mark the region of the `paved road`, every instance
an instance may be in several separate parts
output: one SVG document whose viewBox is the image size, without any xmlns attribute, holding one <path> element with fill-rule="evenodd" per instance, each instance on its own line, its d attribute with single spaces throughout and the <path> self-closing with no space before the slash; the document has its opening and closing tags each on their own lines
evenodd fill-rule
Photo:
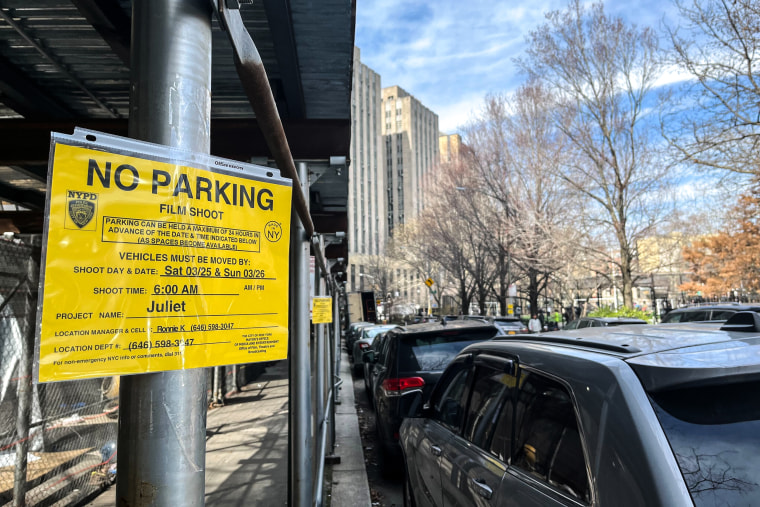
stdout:
<svg viewBox="0 0 760 507">
<path fill-rule="evenodd" d="M 364 452 L 367 474 L 373 506 L 378 507 L 403 507 L 403 485 L 402 478 L 399 474 L 389 477 L 378 467 L 377 451 L 375 435 L 375 422 L 373 410 L 365 389 L 363 377 L 354 375 L 353 380 L 354 393 Z"/>
</svg>

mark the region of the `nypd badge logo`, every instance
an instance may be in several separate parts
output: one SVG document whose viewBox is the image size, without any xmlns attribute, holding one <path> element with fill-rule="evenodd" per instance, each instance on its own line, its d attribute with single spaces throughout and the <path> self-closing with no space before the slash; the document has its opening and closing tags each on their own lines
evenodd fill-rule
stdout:
<svg viewBox="0 0 760 507">
<path fill-rule="evenodd" d="M 96 227 L 96 220 L 92 220 L 96 217 L 97 211 L 97 204 L 98 194 L 87 192 L 73 191 L 69 190 L 67 193 L 67 209 L 68 215 L 65 221 L 65 228 L 93 231 Z"/>
</svg>

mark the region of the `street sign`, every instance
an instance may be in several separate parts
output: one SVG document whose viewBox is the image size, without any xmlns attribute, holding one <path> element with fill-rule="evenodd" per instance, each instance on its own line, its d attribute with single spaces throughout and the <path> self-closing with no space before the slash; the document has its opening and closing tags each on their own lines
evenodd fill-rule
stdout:
<svg viewBox="0 0 760 507">
<path fill-rule="evenodd" d="M 312 322 L 315 324 L 328 323 L 332 323 L 332 298 L 328 296 L 324 297 L 319 296 L 312 299 L 313 303 Z"/>
<path fill-rule="evenodd" d="M 291 181 L 280 177 L 277 170 L 90 131 L 76 130 L 74 135 L 52 134 L 45 220 L 40 299 L 42 306 L 37 322 L 35 377 L 42 382 L 151 372 L 275 360 L 287 357 Z"/>
<path fill-rule="evenodd" d="M 433 279 L 432 278 L 428 278 L 425 280 L 425 284 L 430 288 L 435 283 Z"/>
</svg>

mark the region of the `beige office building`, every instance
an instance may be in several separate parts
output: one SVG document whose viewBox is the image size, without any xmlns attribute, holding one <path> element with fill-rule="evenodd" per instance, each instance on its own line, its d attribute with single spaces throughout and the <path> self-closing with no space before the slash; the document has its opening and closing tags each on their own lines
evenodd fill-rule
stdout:
<svg viewBox="0 0 760 507">
<path fill-rule="evenodd" d="M 438 116 L 423 105 L 414 97 L 398 86 L 391 86 L 382 89 L 383 110 L 382 125 L 386 188 L 387 221 L 388 235 L 392 236 L 395 228 L 417 217 L 424 207 L 426 194 L 430 186 L 431 174 L 438 161 Z"/>
<path fill-rule="evenodd" d="M 449 135 L 441 133 L 438 139 L 439 144 L 440 162 L 442 163 L 451 163 L 459 157 L 462 145 L 462 140 L 460 134 L 453 134 Z"/>
<path fill-rule="evenodd" d="M 381 76 L 360 62 L 360 49 L 355 47 L 353 67 L 352 112 L 352 127 L 350 152 L 351 160 L 349 178 L 349 254 L 382 255 L 387 240 L 385 197 L 385 174 L 382 163 L 381 139 Z"/>
<path fill-rule="evenodd" d="M 395 228 L 417 217 L 424 207 L 424 201 L 429 184 L 428 179 L 438 160 L 438 117 L 407 92 L 397 86 L 380 89 L 380 76 L 360 61 L 360 51 L 356 49 L 354 55 L 352 110 L 351 166 L 349 180 L 349 242 L 348 291 L 375 290 L 384 302 L 391 300 L 394 308 L 412 308 L 427 304 L 427 290 L 422 279 L 408 265 L 385 266 L 389 276 L 386 294 L 381 294 L 377 268 L 378 256 L 385 255 L 385 247 Z"/>
</svg>

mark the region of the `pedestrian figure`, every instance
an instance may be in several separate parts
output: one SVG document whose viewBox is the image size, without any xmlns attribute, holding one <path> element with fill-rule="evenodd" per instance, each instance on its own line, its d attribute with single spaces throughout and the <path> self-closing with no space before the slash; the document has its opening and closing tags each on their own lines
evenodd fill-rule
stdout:
<svg viewBox="0 0 760 507">
<path fill-rule="evenodd" d="M 542 325 L 536 314 L 533 314 L 531 319 L 529 320 L 528 327 L 531 332 L 536 333 L 541 332 L 542 328 Z"/>
</svg>

